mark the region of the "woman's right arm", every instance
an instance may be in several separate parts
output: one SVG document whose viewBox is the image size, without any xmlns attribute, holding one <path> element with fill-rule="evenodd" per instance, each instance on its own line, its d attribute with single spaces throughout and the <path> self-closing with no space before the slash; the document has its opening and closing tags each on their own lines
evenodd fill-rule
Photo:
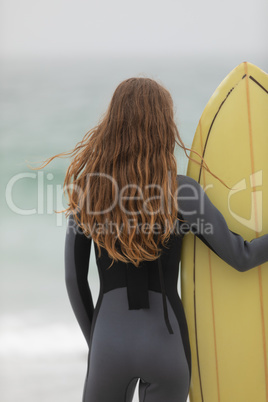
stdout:
<svg viewBox="0 0 268 402">
<path fill-rule="evenodd" d="M 184 225 L 190 230 L 216 254 L 222 259 L 238 271 L 243 272 L 260 265 L 268 261 L 268 234 L 263 235 L 248 242 L 240 235 L 231 231 L 228 226 L 221 212 L 216 208 L 200 185 L 197 181 L 187 176 L 178 175 L 177 179 L 179 183 L 178 192 L 178 205 L 179 211 L 186 223 Z"/>
</svg>

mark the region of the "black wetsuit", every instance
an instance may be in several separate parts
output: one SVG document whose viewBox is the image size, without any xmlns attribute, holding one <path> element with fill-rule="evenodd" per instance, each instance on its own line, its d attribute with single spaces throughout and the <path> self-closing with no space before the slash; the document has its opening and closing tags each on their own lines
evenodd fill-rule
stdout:
<svg viewBox="0 0 268 402">
<path fill-rule="evenodd" d="M 172 234 L 168 243 L 169 249 L 163 248 L 161 258 L 152 262 L 144 261 L 140 268 L 120 262 L 116 263 L 108 270 L 111 260 L 106 250 L 102 247 L 102 256 L 98 258 L 98 249 L 94 243 L 100 282 L 100 291 L 96 306 L 94 307 L 87 279 L 92 238 L 85 236 L 70 214 L 68 221 L 65 246 L 65 267 L 67 291 L 75 314 L 89 347 L 88 366 L 83 395 L 83 402 L 131 402 L 137 381 L 139 380 L 139 402 L 185 402 L 189 391 L 191 372 L 191 356 L 187 324 L 183 306 L 177 290 L 179 264 L 181 256 L 181 248 L 184 234 L 191 231 L 197 236 L 221 258 L 237 270 L 242 272 L 268 261 L 268 234 L 248 242 L 229 229 L 223 216 L 210 200 L 199 184 L 193 179 L 183 175 L 177 175 L 179 216 L 185 220 L 181 227 L 180 235 Z"/>
</svg>

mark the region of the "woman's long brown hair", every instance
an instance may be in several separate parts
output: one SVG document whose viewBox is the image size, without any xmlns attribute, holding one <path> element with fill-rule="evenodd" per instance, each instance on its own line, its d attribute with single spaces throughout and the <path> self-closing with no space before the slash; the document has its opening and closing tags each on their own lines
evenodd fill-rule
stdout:
<svg viewBox="0 0 268 402">
<path fill-rule="evenodd" d="M 67 209 L 55 212 L 60 213 L 72 214 L 86 236 L 90 236 L 97 244 L 100 257 L 103 246 L 113 261 L 121 261 L 139 266 L 141 261 L 157 259 L 161 250 L 158 246 L 160 242 L 165 245 L 178 221 L 178 211 L 176 199 L 177 181 L 177 163 L 174 154 L 175 142 L 183 149 L 187 157 L 196 163 L 200 163 L 187 156 L 187 150 L 195 153 L 199 156 L 204 168 L 216 177 L 209 169 L 201 155 L 185 146 L 174 121 L 172 98 L 168 90 L 153 79 L 143 77 L 126 79 L 118 85 L 113 95 L 107 111 L 97 126 L 85 134 L 72 151 L 58 154 L 48 159 L 37 169 L 41 169 L 57 157 L 73 157 L 65 176 L 63 190 L 67 192 L 69 200 Z"/>
</svg>

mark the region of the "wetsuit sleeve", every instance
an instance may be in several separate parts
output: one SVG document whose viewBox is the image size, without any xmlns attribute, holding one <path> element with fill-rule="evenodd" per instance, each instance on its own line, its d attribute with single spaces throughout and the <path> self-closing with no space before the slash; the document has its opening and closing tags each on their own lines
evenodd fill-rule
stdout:
<svg viewBox="0 0 268 402">
<path fill-rule="evenodd" d="M 77 320 L 88 344 L 89 344 L 91 326 L 94 309 L 92 297 L 87 278 L 88 274 L 92 238 L 85 236 L 81 229 L 77 224 L 72 214 L 69 215 L 65 241 L 65 281 L 68 294 L 71 305 Z"/>
<path fill-rule="evenodd" d="M 243 237 L 229 229 L 224 217 L 211 201 L 199 183 L 190 177 L 178 175 L 177 179 L 179 183 L 178 192 L 178 205 L 179 211 L 182 217 L 186 222 L 182 224 L 186 230 L 186 232 L 190 230 L 216 254 L 222 259 L 238 271 L 243 272 L 268 261 L 268 234 L 263 235 L 258 238 L 254 238 L 249 242 L 243 239 Z"/>
</svg>

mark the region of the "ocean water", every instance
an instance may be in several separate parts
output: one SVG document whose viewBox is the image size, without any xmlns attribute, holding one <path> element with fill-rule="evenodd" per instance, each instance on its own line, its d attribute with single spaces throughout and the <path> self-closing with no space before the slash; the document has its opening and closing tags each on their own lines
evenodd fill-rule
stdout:
<svg viewBox="0 0 268 402">
<path fill-rule="evenodd" d="M 41 60 L 15 59 L 3 60 L 1 71 L 1 173 L 1 247 L 0 368 L 1 401 L 49 402 L 54 401 L 77 402 L 81 400 L 86 369 L 87 347 L 71 309 L 64 284 L 64 247 L 66 222 L 64 214 L 56 214 L 52 211 L 63 209 L 68 204 L 62 194 L 63 182 L 69 159 L 56 159 L 40 172 L 29 170 L 26 161 L 40 162 L 55 154 L 72 149 L 88 130 L 94 126 L 105 111 L 114 90 L 120 81 L 131 76 L 146 76 L 161 81 L 170 91 L 174 101 L 177 125 L 185 145 L 190 147 L 199 118 L 209 98 L 222 80 L 238 63 L 235 59 L 203 59 L 191 57 L 171 58 L 121 58 L 112 60 L 99 57 L 90 59 L 45 59 Z M 89 283 L 95 303 L 98 297 L 99 285 L 93 247 L 90 263 Z M 182 151 L 177 148 L 178 173 L 186 173 L 187 160 Z M 137 391 L 133 402 L 138 402 Z"/>
</svg>

